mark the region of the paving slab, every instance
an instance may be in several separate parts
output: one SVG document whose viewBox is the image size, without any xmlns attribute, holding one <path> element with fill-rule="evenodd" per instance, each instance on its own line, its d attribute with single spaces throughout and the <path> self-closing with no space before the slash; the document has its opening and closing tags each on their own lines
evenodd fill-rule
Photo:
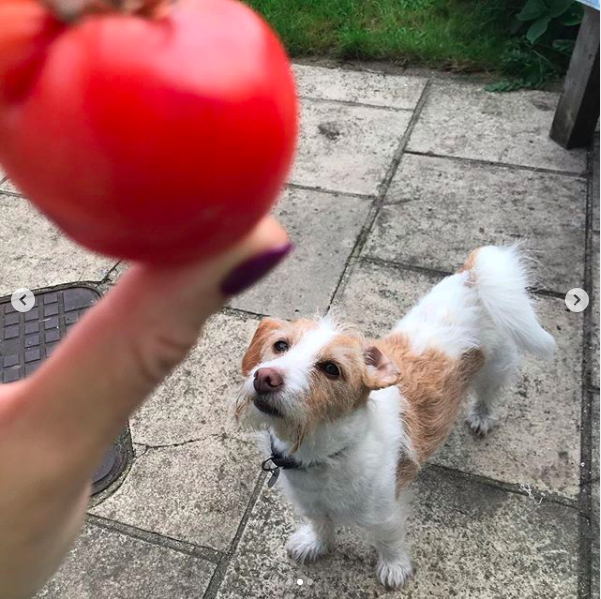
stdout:
<svg viewBox="0 0 601 599">
<path fill-rule="evenodd" d="M 594 231 L 599 232 L 600 228 L 600 137 L 598 132 L 594 135 L 592 155 L 592 192 L 593 214 L 593 220 L 592 227 Z"/>
<path fill-rule="evenodd" d="M 34 289 L 77 281 L 100 282 L 117 261 L 113 259 L 107 259 L 83 250 L 70 241 L 24 199 L 0 193 L 0 212 L 3 216 L 0 220 L 0 296 L 11 294 L 16 288 L 23 287 Z"/>
<path fill-rule="evenodd" d="M 195 599 L 201 597 L 211 578 L 215 565 L 204 560 L 113 531 L 87 524 L 61 568 L 35 599 L 163 599 L 171 596 L 180 599 Z"/>
<path fill-rule="evenodd" d="M 408 524 L 408 538 L 412 546 L 415 575 L 401 591 L 387 591 L 375 581 L 375 553 L 361 541 L 359 534 L 343 531 L 334 550 L 313 565 L 297 566 L 287 556 L 283 545 L 299 521 L 276 487 L 272 490 L 264 489 L 254 509 L 217 597 L 223 599 L 250 597 L 255 599 L 290 598 L 322 599 L 326 597 L 343 597 L 347 599 L 385 598 L 422 599 L 441 598 L 484 599 L 577 599 L 578 515 L 576 511 L 551 502 L 539 504 L 525 497 L 462 479 L 455 479 L 432 469 L 424 469 L 416 483 L 412 514 Z"/>
<path fill-rule="evenodd" d="M 548 364 L 528 356 L 515 386 L 501 395 L 498 404 L 498 424 L 485 440 L 473 436 L 463 422 L 458 423 L 444 447 L 432 458 L 435 463 L 514 484 L 529 484 L 531 488 L 576 498 L 579 490 L 581 373 L 582 359 L 582 315 L 568 312 L 562 299 L 538 298 L 537 309 L 542 325 L 556 338 L 558 348 L 554 363 Z M 346 320 L 360 325 L 368 335 L 383 334 L 423 295 L 437 282 L 439 277 L 362 262 L 353 273 L 341 298 L 337 298 L 336 305 Z"/>
<path fill-rule="evenodd" d="M 155 446 L 173 445 L 231 433 L 248 440 L 248 436 L 238 434 L 227 412 L 242 383 L 241 370 L 242 356 L 258 325 L 258 320 L 230 315 L 218 314 L 208 320 L 201 338 L 186 360 L 169 376 L 131 418 L 130 425 L 133 443 Z"/>
<path fill-rule="evenodd" d="M 341 321 L 346 321 L 358 325 L 364 334 L 371 337 L 386 334 L 400 318 L 409 311 L 428 290 L 441 279 L 434 273 L 425 274 L 409 270 L 401 270 L 394 266 L 362 260 L 355 267 L 346 286 L 337 293 L 332 311 Z"/>
<path fill-rule="evenodd" d="M 132 441 L 137 444 L 136 458 L 124 483 L 113 495 L 90 511 L 95 514 L 177 539 L 223 551 L 227 549 L 234 536 L 258 477 L 260 464 L 255 455 L 253 436 L 237 431 L 230 417 L 230 406 L 241 384 L 239 372 L 241 356 L 255 329 L 257 321 L 241 319 L 233 316 L 217 315 L 208 324 L 204 337 L 188 358 L 163 384 L 132 418 L 131 425 Z"/>
<path fill-rule="evenodd" d="M 137 456 L 125 481 L 117 491 L 102 503 L 91 509 L 90 513 L 178 540 L 220 551 L 228 551 L 260 473 L 260 461 L 254 455 L 254 445 L 222 432 L 200 441 L 172 447 L 150 448 Z"/>
<path fill-rule="evenodd" d="M 287 189 L 274 212 L 287 231 L 295 246 L 293 254 L 267 278 L 246 293 L 233 299 L 230 306 L 257 313 L 272 314 L 284 318 L 296 318 L 300 316 L 313 316 L 316 312 L 323 313 L 327 308 L 372 205 L 368 199 L 297 189 Z"/>
<path fill-rule="evenodd" d="M 600 356 L 600 266 L 599 233 L 594 233 L 593 238 L 592 259 L 593 263 L 592 274 L 592 278 L 593 300 L 587 309 L 592 311 L 591 351 L 590 353 L 591 361 L 591 382 L 595 387 L 599 388 L 600 384 L 600 367 L 599 369 Z"/>
<path fill-rule="evenodd" d="M 303 97 L 368 104 L 376 106 L 410 110 L 414 109 L 420 98 L 427 81 L 425 77 L 405 76 L 397 76 L 373 72 L 344 70 L 302 65 L 296 64 L 293 68 L 299 96 Z"/>
<path fill-rule="evenodd" d="M 412 114 L 407 111 L 398 111 L 325 102 L 302 100 L 301 105 L 299 146 L 290 182 L 311 187 L 316 187 L 344 193 L 375 195 L 393 159 L 393 155 L 409 123 Z"/>
<path fill-rule="evenodd" d="M 597 536 L 597 540 L 594 542 L 593 551 L 597 553 L 593 555 L 592 566 L 592 575 L 591 586 L 592 598 L 597 599 L 600 595 L 600 584 L 599 561 L 599 545 L 598 534 Z"/>
<path fill-rule="evenodd" d="M 592 500 L 592 517 L 591 521 L 592 537 L 591 551 L 592 593 L 592 597 L 596 599 L 600 594 L 600 540 L 599 536 L 600 528 L 600 466 L 600 434 L 599 430 L 600 416 L 600 404 L 599 393 L 597 392 L 592 394 L 592 409 L 591 413 L 592 425 L 592 487 L 591 492 Z"/>
<path fill-rule="evenodd" d="M 428 156 L 405 155 L 394 178 L 381 211 L 364 250 L 365 255 L 410 265 L 452 272 L 463 262 L 471 249 L 488 244 L 508 244 L 523 240 L 529 253 L 537 261 L 536 272 L 540 286 L 561 292 L 583 285 L 586 217 L 586 179 L 513 169 Z"/>
<path fill-rule="evenodd" d="M 435 81 L 428 90 L 428 97 L 408 144 L 408 150 L 413 151 L 459 157 L 578 173 L 584 173 L 586 166 L 586 151 L 581 149 L 567 151 L 548 138 L 558 98 L 557 94 L 538 91 L 523 91 L 508 93 L 493 93 L 485 91 L 481 84 L 469 84 L 447 81 Z"/>
</svg>

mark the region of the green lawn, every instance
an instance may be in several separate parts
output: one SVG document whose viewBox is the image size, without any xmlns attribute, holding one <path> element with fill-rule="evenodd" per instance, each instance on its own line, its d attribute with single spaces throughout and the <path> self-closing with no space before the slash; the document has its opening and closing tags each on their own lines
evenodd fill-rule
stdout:
<svg viewBox="0 0 601 599">
<path fill-rule="evenodd" d="M 499 70 L 501 54 L 509 39 L 509 22 L 510 8 L 516 5 L 514 0 L 245 0 L 248 4 L 264 16 L 281 37 L 292 57 L 315 56 L 354 59 L 369 59 L 393 61 L 404 65 L 427 66 L 457 70 Z"/>
</svg>

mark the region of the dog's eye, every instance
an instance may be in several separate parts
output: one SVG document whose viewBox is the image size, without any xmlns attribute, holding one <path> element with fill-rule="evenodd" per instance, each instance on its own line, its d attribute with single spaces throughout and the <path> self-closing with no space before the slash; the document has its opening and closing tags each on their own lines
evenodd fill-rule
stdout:
<svg viewBox="0 0 601 599">
<path fill-rule="evenodd" d="M 320 369 L 331 378 L 337 378 L 341 375 L 340 370 L 336 364 L 332 362 L 324 362 L 319 365 Z"/>
<path fill-rule="evenodd" d="M 289 348 L 288 343 L 284 341 L 281 340 L 276 342 L 273 346 L 274 351 L 277 353 L 282 353 L 286 352 Z"/>
</svg>

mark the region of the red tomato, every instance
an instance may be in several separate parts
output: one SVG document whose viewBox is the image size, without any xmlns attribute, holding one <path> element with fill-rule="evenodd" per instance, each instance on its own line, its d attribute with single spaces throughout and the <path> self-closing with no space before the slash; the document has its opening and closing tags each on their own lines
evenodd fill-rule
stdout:
<svg viewBox="0 0 601 599">
<path fill-rule="evenodd" d="M 68 235 L 91 250 L 116 257 L 158 263 L 201 258 L 224 249 L 245 235 L 270 208 L 283 184 L 292 160 L 297 130 L 295 89 L 290 65 L 280 43 L 264 22 L 247 7 L 232 0 L 179 0 L 164 17 L 154 19 L 117 13 L 88 15 L 70 24 L 59 23 L 36 0 L 0 0 L 0 164 L 25 194 Z"/>
</svg>

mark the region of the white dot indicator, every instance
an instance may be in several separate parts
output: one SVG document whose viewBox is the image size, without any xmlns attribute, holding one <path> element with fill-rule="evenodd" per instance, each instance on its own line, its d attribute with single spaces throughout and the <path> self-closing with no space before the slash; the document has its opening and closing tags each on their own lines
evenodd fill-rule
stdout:
<svg viewBox="0 0 601 599">
<path fill-rule="evenodd" d="M 299 579 L 301 578 L 297 579 L 297 585 L 302 586 L 304 582 L 303 579 Z"/>
</svg>

